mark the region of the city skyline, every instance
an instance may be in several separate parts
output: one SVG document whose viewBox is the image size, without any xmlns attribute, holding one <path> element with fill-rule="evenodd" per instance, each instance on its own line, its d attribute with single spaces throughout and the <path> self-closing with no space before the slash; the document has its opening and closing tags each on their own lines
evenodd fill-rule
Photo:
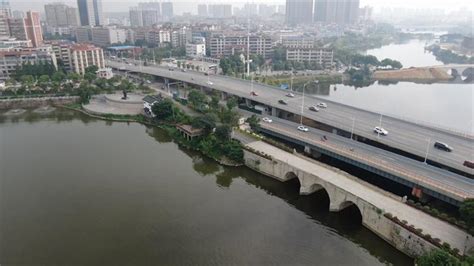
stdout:
<svg viewBox="0 0 474 266">
<path fill-rule="evenodd" d="M 430 1 L 426 0 L 412 1 L 405 0 L 397 1 L 394 0 L 381 2 L 376 0 L 360 0 L 360 6 L 370 5 L 377 9 L 385 7 L 401 7 L 415 9 L 419 8 L 430 9 L 436 9 L 441 8 L 448 11 L 453 10 L 457 10 L 461 8 L 473 10 L 470 7 L 470 1 L 466 0 L 457 0 L 449 2 L 443 1 Z M 218 2 L 216 1 L 198 0 L 194 1 L 184 0 L 173 0 L 175 7 L 175 13 L 180 14 L 184 12 L 190 12 L 197 13 L 197 4 L 212 4 L 219 3 L 232 4 L 241 7 L 246 3 L 269 4 L 276 4 L 280 5 L 285 4 L 285 0 L 273 1 L 241 1 L 223 0 Z M 43 6 L 46 4 L 56 2 L 52 0 L 38 0 L 33 3 L 31 1 L 23 0 L 11 0 L 10 3 L 12 10 L 23 10 L 21 11 L 34 10 L 44 12 Z M 128 1 L 124 0 L 102 0 L 104 11 L 111 12 L 128 12 L 129 7 L 136 5 L 142 0 L 132 0 Z M 76 0 L 64 0 L 59 2 L 61 2 L 74 7 L 77 7 Z M 157 1 L 160 2 L 168 2 L 166 1 Z"/>
</svg>

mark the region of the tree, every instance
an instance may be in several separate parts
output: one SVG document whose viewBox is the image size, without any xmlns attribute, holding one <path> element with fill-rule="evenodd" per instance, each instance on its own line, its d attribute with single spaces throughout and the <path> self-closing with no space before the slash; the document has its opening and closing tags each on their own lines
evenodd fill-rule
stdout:
<svg viewBox="0 0 474 266">
<path fill-rule="evenodd" d="M 250 126 L 252 130 L 256 131 L 258 130 L 260 125 L 259 124 L 260 119 L 255 115 L 250 116 L 252 117 L 247 118 L 247 121 L 245 122 L 249 123 Z"/>
<path fill-rule="evenodd" d="M 95 75 L 96 75 L 97 70 L 98 72 L 98 67 L 95 65 L 90 65 L 92 66 L 88 66 L 85 70 L 85 73 L 91 73 Z"/>
<path fill-rule="evenodd" d="M 20 77 L 20 81 L 24 84 L 28 86 L 32 85 L 34 82 L 34 77 L 31 75 L 23 75 Z"/>
<path fill-rule="evenodd" d="M 232 160 L 236 162 L 242 162 L 243 160 L 243 152 L 242 148 L 240 144 L 234 141 L 229 141 L 225 143 L 222 148 L 224 150 L 225 154 L 225 156 Z"/>
<path fill-rule="evenodd" d="M 210 103 L 210 107 L 215 110 L 217 110 L 219 107 L 219 98 L 216 96 L 212 96 L 211 99 Z"/>
<path fill-rule="evenodd" d="M 54 73 L 51 78 L 53 81 L 60 82 L 65 81 L 63 80 L 67 77 L 66 76 L 63 72 L 59 71 L 58 71 Z"/>
<path fill-rule="evenodd" d="M 217 119 L 214 114 L 212 114 L 208 113 L 210 114 L 206 114 L 203 116 L 197 117 L 193 119 L 192 124 L 193 127 L 202 129 L 204 130 L 204 134 L 207 135 L 215 128 Z"/>
<path fill-rule="evenodd" d="M 191 90 L 188 95 L 188 100 L 194 108 L 200 109 L 203 105 L 207 104 L 207 98 L 205 94 L 200 91 L 196 90 Z"/>
<path fill-rule="evenodd" d="M 223 142 L 229 141 L 232 130 L 230 126 L 225 124 L 217 127 L 216 126 L 215 134 L 217 139 Z"/>
<path fill-rule="evenodd" d="M 169 120 L 173 115 L 173 102 L 169 99 L 165 99 L 160 102 L 156 103 L 152 106 L 152 111 L 154 115 L 155 115 L 157 119 Z"/>
<path fill-rule="evenodd" d="M 467 199 L 463 202 L 462 203 L 459 209 L 460 215 L 461 217 L 466 223 L 469 227 L 469 228 L 474 229 L 474 198 L 469 198 L 471 199 Z"/>
<path fill-rule="evenodd" d="M 231 110 L 237 106 L 237 99 L 234 97 L 232 97 L 228 99 L 226 103 L 227 108 L 230 110 Z"/>
<path fill-rule="evenodd" d="M 180 68 L 181 68 L 181 63 L 182 65 L 181 61 L 177 61 L 177 67 Z"/>
<path fill-rule="evenodd" d="M 79 86 L 79 91 L 80 103 L 83 104 L 88 104 L 91 98 L 92 92 L 91 93 L 91 89 L 88 85 L 84 84 L 81 84 L 80 88 Z"/>
<path fill-rule="evenodd" d="M 439 249 L 435 249 L 430 252 L 423 255 L 416 259 L 416 264 L 419 266 L 461 266 L 461 262 L 455 257 L 451 255 L 446 251 Z"/>
<path fill-rule="evenodd" d="M 75 82 L 79 81 L 81 77 L 80 76 L 79 74 L 72 72 L 71 72 L 67 74 L 67 79 L 71 80 Z"/>
<path fill-rule="evenodd" d="M 94 73 L 89 72 L 85 72 L 84 77 L 84 79 L 90 82 L 91 82 L 96 78 L 96 74 Z"/>
</svg>

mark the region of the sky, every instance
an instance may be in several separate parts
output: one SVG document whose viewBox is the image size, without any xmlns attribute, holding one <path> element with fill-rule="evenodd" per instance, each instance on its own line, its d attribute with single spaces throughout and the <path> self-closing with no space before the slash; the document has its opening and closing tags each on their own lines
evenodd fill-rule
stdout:
<svg viewBox="0 0 474 266">
<path fill-rule="evenodd" d="M 448 10 L 457 10 L 461 8 L 468 8 L 472 10 L 471 0 L 360 0 L 360 5 L 362 6 L 367 5 L 375 7 L 373 8 L 389 7 L 422 8 L 442 8 Z M 277 4 L 284 4 L 285 0 L 213 0 L 172 0 L 176 5 L 178 12 L 186 9 L 194 11 L 197 3 L 237 3 L 238 5 L 242 5 L 247 2 Z M 44 12 L 43 4 L 54 2 L 62 2 L 76 7 L 76 0 L 9 0 L 13 10 L 14 9 L 26 11 L 31 9 Z M 103 4 L 103 8 L 105 12 L 124 12 L 128 11 L 128 7 L 136 5 L 139 2 L 146 2 L 150 0 L 102 0 Z"/>
</svg>

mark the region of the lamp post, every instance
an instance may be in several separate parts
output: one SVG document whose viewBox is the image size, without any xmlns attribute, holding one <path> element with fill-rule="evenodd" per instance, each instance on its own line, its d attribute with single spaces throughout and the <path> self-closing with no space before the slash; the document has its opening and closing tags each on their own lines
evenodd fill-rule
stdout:
<svg viewBox="0 0 474 266">
<path fill-rule="evenodd" d="M 355 123 L 355 117 L 353 117 L 352 120 L 351 135 L 350 137 L 352 141 L 353 138 L 353 135 Z"/>
<path fill-rule="evenodd" d="M 304 110 L 304 103 L 305 89 L 308 84 L 312 83 L 319 84 L 319 81 L 317 80 L 313 81 L 309 81 L 307 82 L 303 85 L 302 100 L 301 110 L 300 121 L 300 125 L 303 125 L 302 122 Z"/>
<path fill-rule="evenodd" d="M 430 145 L 431 141 L 431 137 L 426 140 L 428 140 L 426 152 L 424 160 L 424 163 L 427 164 L 427 160 L 429 152 Z"/>
</svg>

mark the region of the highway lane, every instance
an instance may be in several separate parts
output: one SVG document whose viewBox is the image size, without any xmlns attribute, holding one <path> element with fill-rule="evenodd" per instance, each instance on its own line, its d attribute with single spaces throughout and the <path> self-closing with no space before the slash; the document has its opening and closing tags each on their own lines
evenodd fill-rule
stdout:
<svg viewBox="0 0 474 266">
<path fill-rule="evenodd" d="M 401 177 L 414 183 L 434 190 L 442 191 L 456 199 L 461 200 L 467 198 L 474 197 L 474 180 L 423 163 L 415 160 L 355 141 L 333 134 L 328 133 L 311 127 L 308 132 L 304 132 L 297 130 L 298 123 L 291 122 L 287 120 L 271 117 L 273 121 L 272 123 L 261 122 L 261 127 L 305 142 L 325 149 L 334 150 L 344 156 L 355 159 L 391 173 L 398 173 Z M 322 136 L 327 136 L 328 140 L 323 141 Z"/>
<path fill-rule="evenodd" d="M 369 139 L 424 157 L 428 148 L 428 159 L 474 175 L 474 170 L 462 165 L 465 159 L 474 161 L 473 149 L 474 145 L 474 139 L 445 131 L 420 125 L 383 115 L 382 120 L 382 126 L 390 132 L 388 136 L 378 136 L 373 133 L 373 127 L 378 126 L 380 122 L 380 114 L 333 102 L 313 96 L 305 95 L 305 101 L 304 116 L 323 123 L 349 131 L 352 127 L 353 118 L 355 118 L 354 133 Z M 167 68 L 155 66 L 151 67 L 128 65 L 123 63 L 108 61 L 109 66 L 117 68 L 124 66 L 128 70 L 156 75 L 225 91 L 238 96 L 252 99 L 266 105 L 274 106 L 280 109 L 299 114 L 301 110 L 301 94 L 295 92 L 296 98 L 289 98 L 284 95 L 289 92 L 271 86 L 255 83 L 253 85 L 253 91 L 257 92 L 259 96 L 250 96 L 250 81 L 215 75 L 206 76 L 202 73 L 192 71 L 182 72 L 178 69 L 171 71 Z M 453 147 L 454 151 L 450 153 L 438 150 L 433 147 L 434 141 L 442 141 Z M 307 107 L 323 101 L 328 104 L 328 108 L 316 113 L 308 111 Z M 288 105 L 277 104 L 281 98 L 289 101 Z M 428 146 L 428 141 L 431 137 L 430 145 Z M 208 79 L 212 84 L 208 84 Z"/>
</svg>

